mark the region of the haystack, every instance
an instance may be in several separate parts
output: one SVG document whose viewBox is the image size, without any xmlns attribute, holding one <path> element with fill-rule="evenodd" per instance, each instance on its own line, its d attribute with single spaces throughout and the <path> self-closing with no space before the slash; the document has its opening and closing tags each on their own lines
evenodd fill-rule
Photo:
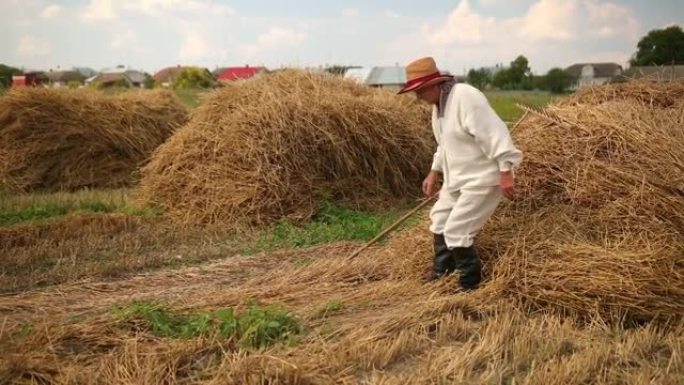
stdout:
<svg viewBox="0 0 684 385">
<path fill-rule="evenodd" d="M 17 191 L 44 190 L 73 190 L 86 187 L 118 187 L 130 185 L 136 180 L 135 172 L 149 157 L 153 150 L 187 120 L 187 111 L 171 92 L 163 91 L 132 92 L 114 96 L 106 96 L 93 90 L 63 90 L 28 88 L 12 91 L 0 98 L 0 187 Z"/>
<path fill-rule="evenodd" d="M 193 114 L 190 122 L 159 148 L 143 172 L 141 191 L 144 200 L 155 203 L 182 223 L 199 224 L 219 224 L 227 228 L 266 225 L 284 217 L 299 219 L 311 216 L 322 199 L 330 199 L 357 207 L 382 207 L 419 194 L 420 183 L 429 166 L 434 146 L 429 128 L 428 111 L 413 98 L 397 96 L 390 92 L 363 87 L 333 76 L 288 70 L 227 86 L 210 94 Z"/>
<path fill-rule="evenodd" d="M 529 303 L 540 306 L 553 305 L 575 312 L 641 318 L 663 317 L 684 314 L 684 143 L 683 83 L 666 83 L 634 82 L 585 91 L 538 112 L 531 110 L 518 124 L 513 136 L 525 153 L 526 159 L 518 174 L 522 198 L 503 207 L 483 231 L 481 245 L 493 259 L 490 267 L 494 285 L 504 292 L 524 299 Z"/>
</svg>

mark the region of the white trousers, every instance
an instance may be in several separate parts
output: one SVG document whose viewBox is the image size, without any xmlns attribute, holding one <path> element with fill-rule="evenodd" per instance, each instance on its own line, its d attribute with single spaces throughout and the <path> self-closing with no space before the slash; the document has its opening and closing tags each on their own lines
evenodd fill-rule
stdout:
<svg viewBox="0 0 684 385">
<path fill-rule="evenodd" d="M 503 197 L 499 185 L 490 187 L 468 187 L 456 192 L 449 192 L 446 188 L 442 188 L 438 200 L 433 207 L 430 213 L 431 224 L 430 231 L 435 234 L 444 234 L 447 247 L 451 248 L 458 247 L 470 247 L 473 243 L 475 237 L 487 220 L 494 212 Z"/>
</svg>

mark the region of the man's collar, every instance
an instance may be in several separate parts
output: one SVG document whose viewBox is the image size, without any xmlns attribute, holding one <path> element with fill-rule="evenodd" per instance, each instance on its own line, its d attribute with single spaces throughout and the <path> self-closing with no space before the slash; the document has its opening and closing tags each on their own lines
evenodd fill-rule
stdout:
<svg viewBox="0 0 684 385">
<path fill-rule="evenodd" d="M 454 79 L 445 82 L 440 85 L 440 99 L 438 109 L 438 117 L 443 118 L 446 107 L 446 104 L 450 93 L 452 89 L 458 82 Z"/>
</svg>

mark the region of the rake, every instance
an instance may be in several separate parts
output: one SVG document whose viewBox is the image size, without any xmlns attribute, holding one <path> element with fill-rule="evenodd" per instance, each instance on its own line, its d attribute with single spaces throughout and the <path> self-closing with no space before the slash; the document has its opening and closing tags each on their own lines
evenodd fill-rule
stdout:
<svg viewBox="0 0 684 385">
<path fill-rule="evenodd" d="M 359 248 L 347 257 L 348 260 L 352 260 L 364 251 L 376 243 L 383 238 L 396 229 L 409 218 L 417 212 L 424 208 L 432 201 L 437 197 L 434 195 L 425 199 L 419 204 L 414 208 L 399 219 L 384 230 L 371 240 Z"/>
</svg>

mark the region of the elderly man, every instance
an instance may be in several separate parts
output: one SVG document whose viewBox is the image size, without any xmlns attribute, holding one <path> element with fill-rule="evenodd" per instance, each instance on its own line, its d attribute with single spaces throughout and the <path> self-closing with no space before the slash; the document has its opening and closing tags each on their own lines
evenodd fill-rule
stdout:
<svg viewBox="0 0 684 385">
<path fill-rule="evenodd" d="M 456 82 L 452 76 L 441 74 L 432 58 L 427 57 L 411 62 L 406 69 L 408 83 L 399 93 L 414 92 L 419 99 L 433 105 L 432 128 L 438 145 L 430 171 L 423 183 L 423 193 L 428 196 L 436 194 L 439 183 L 442 182 L 439 198 L 430 213 L 431 224 L 430 229 L 434 236 L 434 265 L 427 279 L 435 279 L 455 271 L 459 273 L 459 282 L 462 289 L 469 290 L 476 289 L 481 281 L 481 262 L 473 246 L 474 237 L 493 213 L 504 195 L 512 200 L 514 192 L 513 169 L 522 161 L 522 154 L 514 145 L 506 125 L 495 113 L 482 93 L 472 86 Z"/>
</svg>

